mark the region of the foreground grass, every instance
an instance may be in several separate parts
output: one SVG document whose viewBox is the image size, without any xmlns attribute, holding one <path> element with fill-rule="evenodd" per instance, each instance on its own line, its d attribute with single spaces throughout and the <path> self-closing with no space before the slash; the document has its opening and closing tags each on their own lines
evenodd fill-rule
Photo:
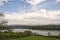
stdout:
<svg viewBox="0 0 60 40">
<path fill-rule="evenodd" d="M 30 36 L 28 37 L 20 38 L 10 39 L 7 40 L 60 40 L 59 38 L 54 38 L 48 37 L 36 36 Z"/>
</svg>

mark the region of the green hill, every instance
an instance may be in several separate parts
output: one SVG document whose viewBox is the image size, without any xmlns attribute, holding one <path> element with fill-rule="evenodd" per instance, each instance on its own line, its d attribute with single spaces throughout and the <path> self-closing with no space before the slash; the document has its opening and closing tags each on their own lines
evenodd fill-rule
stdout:
<svg viewBox="0 0 60 40">
<path fill-rule="evenodd" d="M 55 38 L 49 37 L 37 36 L 30 36 L 28 37 L 21 38 L 9 39 L 10 40 L 60 40 L 59 38 Z"/>
</svg>

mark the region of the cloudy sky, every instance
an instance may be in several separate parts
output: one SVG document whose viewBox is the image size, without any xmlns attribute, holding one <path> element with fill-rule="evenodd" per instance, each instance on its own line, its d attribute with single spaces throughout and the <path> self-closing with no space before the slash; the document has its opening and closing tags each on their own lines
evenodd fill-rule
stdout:
<svg viewBox="0 0 60 40">
<path fill-rule="evenodd" d="M 20 25 L 37 25 L 50 24 L 60 24 L 60 0 L 0 0 L 0 12 L 3 12 L 5 14 L 5 18 L 8 20 L 8 24 L 11 25 L 19 24 Z"/>
</svg>

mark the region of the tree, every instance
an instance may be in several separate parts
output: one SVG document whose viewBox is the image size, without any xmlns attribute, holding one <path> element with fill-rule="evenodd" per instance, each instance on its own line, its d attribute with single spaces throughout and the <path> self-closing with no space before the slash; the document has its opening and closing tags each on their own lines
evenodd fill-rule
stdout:
<svg viewBox="0 0 60 40">
<path fill-rule="evenodd" d="M 52 33 L 48 32 L 48 36 L 51 36 L 51 34 Z"/>
<path fill-rule="evenodd" d="M 0 25 L 4 25 L 6 23 L 8 22 L 4 19 L 5 17 L 6 16 L 2 13 L 0 13 Z"/>
<path fill-rule="evenodd" d="M 60 32 L 58 35 L 60 39 Z"/>
<path fill-rule="evenodd" d="M 5 15 L 2 13 L 0 13 L 0 27 L 2 24 L 2 26 L 7 24 L 8 22 L 9 21 L 5 20 Z"/>
<path fill-rule="evenodd" d="M 2 13 L 0 13 L 0 30 L 6 29 L 7 28 L 3 26 L 7 25 L 8 21 L 5 19 L 5 15 Z"/>
<path fill-rule="evenodd" d="M 30 31 L 24 31 L 23 34 L 23 36 L 30 36 L 34 34 Z"/>
</svg>

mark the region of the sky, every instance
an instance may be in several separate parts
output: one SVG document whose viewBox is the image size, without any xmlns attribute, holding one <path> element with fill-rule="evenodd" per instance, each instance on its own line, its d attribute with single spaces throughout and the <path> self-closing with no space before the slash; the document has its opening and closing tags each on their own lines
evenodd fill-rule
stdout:
<svg viewBox="0 0 60 40">
<path fill-rule="evenodd" d="M 0 12 L 3 12 L 5 16 L 5 19 L 8 20 L 8 25 L 40 25 L 53 24 L 60 24 L 60 0 L 0 0 Z"/>
</svg>

